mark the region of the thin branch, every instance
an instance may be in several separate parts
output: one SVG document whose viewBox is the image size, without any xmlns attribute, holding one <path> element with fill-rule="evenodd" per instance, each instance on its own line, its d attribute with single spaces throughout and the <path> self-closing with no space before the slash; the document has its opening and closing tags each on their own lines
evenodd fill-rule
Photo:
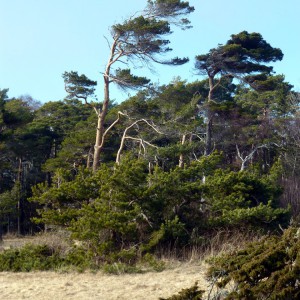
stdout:
<svg viewBox="0 0 300 300">
<path fill-rule="evenodd" d="M 112 128 L 120 121 L 120 117 L 123 116 L 127 116 L 128 118 L 128 115 L 124 113 L 123 113 L 120 111 L 118 111 L 118 116 L 116 120 L 105 130 L 103 134 L 102 139 L 100 146 L 101 147 L 102 147 L 104 143 L 105 137 Z"/>
<path fill-rule="evenodd" d="M 243 171 L 245 168 L 245 164 L 251 159 L 252 159 L 257 150 L 261 148 L 265 148 L 269 147 L 265 144 L 258 146 L 257 146 L 250 152 L 251 153 L 247 155 L 243 158 L 240 152 L 238 145 L 236 143 L 237 154 L 240 159 L 242 162 L 241 169 L 239 170 Z"/>
<path fill-rule="evenodd" d="M 142 143 L 144 143 L 150 146 L 158 148 L 154 145 L 148 142 L 143 140 L 140 138 L 136 138 L 128 136 L 127 133 L 131 128 L 141 122 L 143 122 L 147 124 L 149 126 L 156 132 L 160 134 L 164 134 L 158 130 L 155 126 L 145 119 L 140 119 L 138 120 L 137 120 L 127 127 L 125 129 L 123 133 L 123 134 L 118 152 L 117 151 L 116 163 L 118 164 L 120 163 L 120 159 L 121 153 L 124 147 L 125 140 L 128 139 L 133 139 L 138 140 Z M 144 146 L 143 144 L 142 146 Z"/>
<path fill-rule="evenodd" d="M 106 41 L 109 48 L 111 51 L 111 46 L 109 41 L 107 37 L 105 36 L 103 36 Z"/>
</svg>

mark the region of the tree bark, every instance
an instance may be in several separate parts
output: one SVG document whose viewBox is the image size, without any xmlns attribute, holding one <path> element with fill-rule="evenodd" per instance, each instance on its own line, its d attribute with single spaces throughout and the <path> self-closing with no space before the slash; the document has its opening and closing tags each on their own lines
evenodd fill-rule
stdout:
<svg viewBox="0 0 300 300">
<path fill-rule="evenodd" d="M 184 166 L 184 157 L 182 153 L 181 153 L 179 157 L 179 162 L 178 166 L 181 168 L 185 167 Z M 185 134 L 182 136 L 181 145 L 184 145 L 185 143 L 186 138 L 186 134 Z"/>
<path fill-rule="evenodd" d="M 19 194 L 18 196 L 17 209 L 18 213 L 17 224 L 17 231 L 18 235 L 21 235 L 21 231 L 22 215 L 22 204 L 21 193 L 17 193 Z M 19 188 L 22 189 L 22 158 L 19 158 L 18 173 L 17 178 L 17 182 L 19 182 Z"/>
<path fill-rule="evenodd" d="M 109 77 L 108 75 L 104 75 L 104 99 L 102 107 L 102 110 L 97 112 L 98 118 L 96 135 L 96 139 L 94 149 L 93 172 L 94 171 L 95 172 L 98 168 L 100 164 L 100 158 L 101 152 L 103 148 L 104 142 L 104 124 L 106 116 L 107 116 L 109 103 L 110 99 L 109 92 Z"/>
<path fill-rule="evenodd" d="M 88 152 L 87 157 L 86 167 L 89 168 L 91 167 L 91 161 L 93 149 L 93 147 L 91 147 Z"/>
<path fill-rule="evenodd" d="M 103 148 L 104 142 L 104 124 L 108 111 L 109 104 L 110 100 L 110 95 L 109 91 L 110 79 L 111 66 L 119 57 L 115 58 L 115 53 L 117 45 L 118 38 L 115 39 L 111 47 L 110 55 L 105 71 L 103 75 L 104 83 L 104 100 L 102 106 L 102 110 L 94 108 L 97 114 L 98 118 L 96 136 L 95 144 L 94 149 L 93 172 L 97 170 L 100 164 L 100 158 L 101 152 Z"/>
<path fill-rule="evenodd" d="M 93 171 L 95 172 L 98 168 L 100 164 L 100 156 L 102 148 L 102 143 L 103 129 L 104 129 L 103 127 L 105 116 L 103 113 L 99 113 L 98 116 L 97 127 L 96 134 L 96 138 L 94 148 L 93 167 Z"/>
<path fill-rule="evenodd" d="M 209 76 L 209 91 L 207 104 L 206 113 L 207 120 L 206 127 L 206 135 L 205 150 L 204 154 L 205 156 L 209 156 L 211 154 L 212 150 L 212 138 L 213 118 L 213 112 L 211 111 L 210 104 L 213 100 L 213 90 L 214 90 L 216 86 L 214 84 L 214 78 L 213 76 Z"/>
</svg>

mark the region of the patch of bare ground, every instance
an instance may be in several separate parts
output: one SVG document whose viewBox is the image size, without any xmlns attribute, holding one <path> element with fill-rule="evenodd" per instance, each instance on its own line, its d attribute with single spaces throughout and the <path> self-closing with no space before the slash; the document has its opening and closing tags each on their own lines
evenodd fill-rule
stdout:
<svg viewBox="0 0 300 300">
<path fill-rule="evenodd" d="M 93 273 L 88 272 L 82 273 L 31 272 L 32 273 L 16 273 L 6 272 L 0 273 L 0 282 L 1 298 L 6 300 L 31 299 L 39 300 L 82 299 L 96 299 L 111 300 L 118 299 L 122 300 L 153 299 L 157 299 L 160 297 L 168 297 L 180 291 L 181 289 L 190 287 L 196 280 L 201 289 L 207 290 L 208 284 L 204 275 L 206 268 L 205 264 L 183 263 L 158 273 L 152 272 L 141 274 L 108 275 L 101 272 Z"/>
</svg>

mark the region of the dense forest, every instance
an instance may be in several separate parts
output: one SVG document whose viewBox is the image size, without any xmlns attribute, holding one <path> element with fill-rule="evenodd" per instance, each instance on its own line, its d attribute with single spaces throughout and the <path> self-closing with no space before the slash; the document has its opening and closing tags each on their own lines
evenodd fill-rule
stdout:
<svg viewBox="0 0 300 300">
<path fill-rule="evenodd" d="M 282 51 L 273 47 L 258 33 L 245 31 L 233 34 L 207 53 L 195 53 L 194 68 L 200 78 L 193 82 L 177 77 L 167 85 L 158 86 L 151 83 L 149 79 L 132 74 L 131 64 L 150 65 L 163 64 L 176 67 L 187 62 L 189 58 L 166 58 L 171 51 L 167 37 L 173 25 L 187 29 L 192 24 L 184 17 L 195 10 L 188 2 L 167 0 L 149 1 L 144 13 L 112 26 L 107 64 L 103 72 L 104 95 L 94 95 L 97 82 L 75 71 L 66 71 L 62 77 L 66 92 L 66 99 L 41 104 L 30 97 L 8 98 L 8 88 L 0 91 L 0 236 L 13 231 L 21 235 L 61 229 L 69 233 L 72 240 L 79 241 L 82 251 L 97 265 L 115 262 L 133 264 L 138 260 L 163 248 L 176 248 L 180 257 L 181 249 L 205 246 L 218 231 L 241 232 L 253 231 L 262 234 L 279 234 L 284 229 L 299 225 L 300 125 L 300 96 L 285 79 L 284 74 L 277 75 L 271 64 L 284 58 Z M 111 85 L 116 85 L 123 90 L 133 89 L 137 93 L 121 103 L 112 101 L 109 94 Z M 232 299 L 266 299 L 260 298 L 235 294 Z M 299 254 L 296 263 L 299 272 Z"/>
</svg>

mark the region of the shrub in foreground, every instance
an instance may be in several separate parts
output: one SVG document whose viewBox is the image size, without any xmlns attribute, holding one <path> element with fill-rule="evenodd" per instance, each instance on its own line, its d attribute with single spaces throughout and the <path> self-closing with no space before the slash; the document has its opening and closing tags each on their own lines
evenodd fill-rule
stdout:
<svg viewBox="0 0 300 300">
<path fill-rule="evenodd" d="M 205 291 L 199 290 L 197 283 L 197 281 L 193 286 L 189 288 L 183 289 L 177 294 L 167 298 L 158 298 L 161 300 L 199 300 L 203 299 L 202 296 L 204 292 Z"/>
<path fill-rule="evenodd" d="M 225 299 L 272 299 L 276 300 L 291 299 L 300 299 L 300 228 L 295 228 L 291 227 L 285 231 L 282 237 L 276 236 L 268 237 L 261 241 L 249 244 L 245 249 L 216 258 L 210 261 L 211 265 L 208 276 L 212 281 L 216 281 L 219 288 L 228 289 L 228 293 Z M 236 284 L 230 291 L 227 287 L 233 282 Z"/>
</svg>

